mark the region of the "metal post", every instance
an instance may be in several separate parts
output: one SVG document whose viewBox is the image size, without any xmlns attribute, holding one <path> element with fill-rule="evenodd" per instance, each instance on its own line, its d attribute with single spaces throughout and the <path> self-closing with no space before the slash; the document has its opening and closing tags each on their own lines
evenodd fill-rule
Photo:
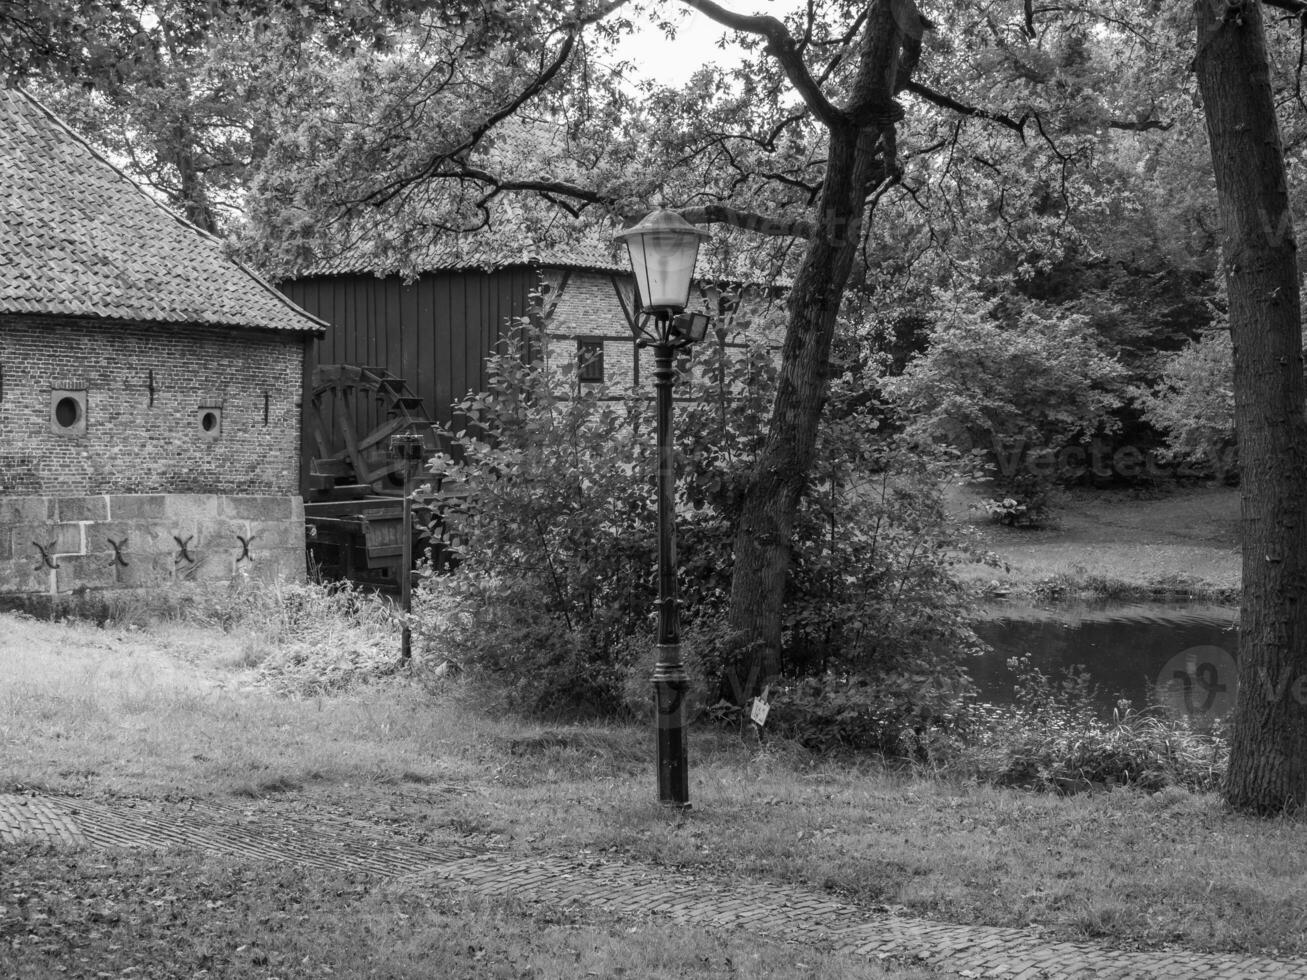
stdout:
<svg viewBox="0 0 1307 980">
<path fill-rule="evenodd" d="M 679 615 L 675 543 L 675 472 L 674 449 L 671 436 L 672 410 L 672 390 L 675 378 L 672 345 L 658 342 L 655 346 L 656 423 L 658 462 L 658 546 L 657 657 L 653 678 L 657 718 L 657 755 L 659 799 L 662 804 L 689 807 L 685 701 L 689 683 L 680 655 Z M 666 324 L 662 324 L 661 336 L 667 336 Z"/>
</svg>

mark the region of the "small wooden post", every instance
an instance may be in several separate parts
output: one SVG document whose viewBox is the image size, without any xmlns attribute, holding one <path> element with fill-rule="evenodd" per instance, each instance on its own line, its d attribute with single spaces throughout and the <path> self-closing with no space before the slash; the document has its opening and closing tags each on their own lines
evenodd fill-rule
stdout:
<svg viewBox="0 0 1307 980">
<path fill-rule="evenodd" d="M 389 443 L 390 456 L 402 464 L 404 477 L 401 528 L 400 604 L 402 617 L 401 634 L 401 663 L 408 664 L 411 660 L 411 629 L 409 619 L 411 610 L 413 555 L 412 500 L 414 471 L 422 456 L 424 444 L 422 437 L 414 432 L 403 432 L 391 436 Z"/>
<path fill-rule="evenodd" d="M 401 593 L 402 630 L 401 635 L 401 663 L 408 664 L 411 659 L 411 631 L 409 619 L 411 607 L 413 554 L 412 553 L 412 484 L 411 465 L 406 472 L 404 490 L 401 533 L 402 548 L 400 589 Z"/>
</svg>

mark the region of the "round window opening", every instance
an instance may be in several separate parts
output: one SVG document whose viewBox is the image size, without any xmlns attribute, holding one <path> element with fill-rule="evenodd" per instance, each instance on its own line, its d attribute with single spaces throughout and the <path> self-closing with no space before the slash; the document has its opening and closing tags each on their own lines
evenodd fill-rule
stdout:
<svg viewBox="0 0 1307 980">
<path fill-rule="evenodd" d="M 81 407 L 77 399 L 67 396 L 58 400 L 55 406 L 55 420 L 59 426 L 66 429 L 74 427 L 79 421 L 81 417 Z"/>
<path fill-rule="evenodd" d="M 205 411 L 201 417 L 201 423 L 202 429 L 206 432 L 212 432 L 217 428 L 218 422 L 218 417 L 216 413 L 211 411 Z"/>
</svg>

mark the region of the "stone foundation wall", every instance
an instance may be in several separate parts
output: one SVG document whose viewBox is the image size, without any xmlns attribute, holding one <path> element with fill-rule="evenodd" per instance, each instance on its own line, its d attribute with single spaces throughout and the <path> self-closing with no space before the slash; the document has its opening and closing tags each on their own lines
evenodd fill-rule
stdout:
<svg viewBox="0 0 1307 980">
<path fill-rule="evenodd" d="M 267 581 L 279 578 L 303 580 L 306 571 L 303 503 L 299 497 L 205 494 L 112 494 L 89 496 L 0 496 L 0 593 L 66 593 L 79 589 L 136 589 L 178 581 L 226 583 L 241 575 Z"/>
</svg>

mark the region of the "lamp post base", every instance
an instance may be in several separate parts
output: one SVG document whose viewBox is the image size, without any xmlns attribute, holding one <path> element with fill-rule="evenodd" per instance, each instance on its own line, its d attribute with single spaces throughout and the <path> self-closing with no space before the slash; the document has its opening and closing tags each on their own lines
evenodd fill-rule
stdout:
<svg viewBox="0 0 1307 980">
<path fill-rule="evenodd" d="M 659 799 L 661 804 L 689 808 L 686 702 L 689 686 L 689 680 L 680 659 L 679 644 L 660 644 L 653 679 L 657 719 L 657 752 Z"/>
</svg>

